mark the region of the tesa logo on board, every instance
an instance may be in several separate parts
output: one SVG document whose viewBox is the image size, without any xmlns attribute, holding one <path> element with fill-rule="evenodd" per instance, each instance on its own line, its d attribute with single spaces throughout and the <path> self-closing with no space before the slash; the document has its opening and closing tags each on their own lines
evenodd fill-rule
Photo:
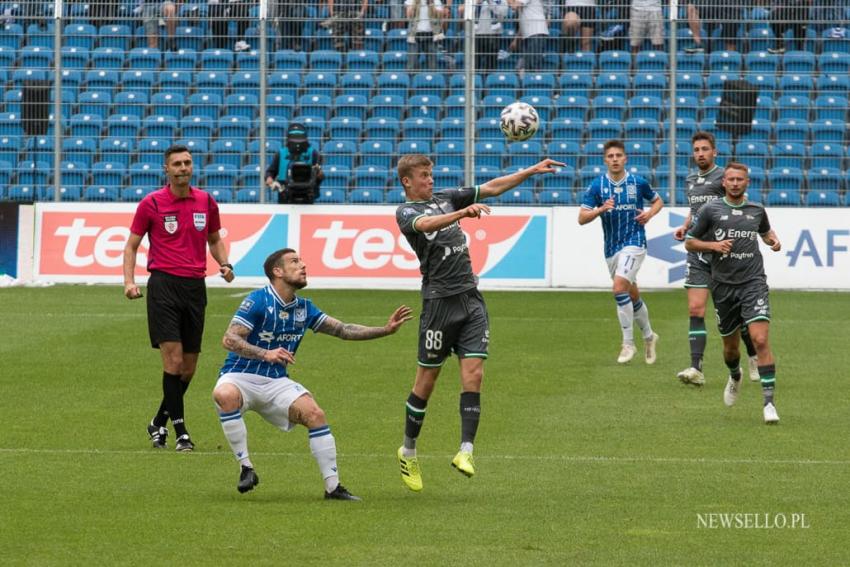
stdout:
<svg viewBox="0 0 850 567">
<path fill-rule="evenodd" d="M 300 222 L 301 255 L 307 263 L 310 275 L 318 277 L 419 277 L 419 263 L 405 237 L 400 233 L 394 214 L 351 215 L 341 214 L 317 214 L 303 213 Z M 461 224 L 466 235 L 474 272 L 479 273 L 486 267 L 492 266 L 509 251 L 510 246 L 504 246 L 521 232 L 528 222 L 528 216 L 493 216 L 480 219 L 467 219 Z"/>
<path fill-rule="evenodd" d="M 85 211 L 71 212 L 43 211 L 41 224 L 38 273 L 42 275 L 73 275 L 120 276 L 123 263 L 123 250 L 130 233 L 129 227 L 133 217 L 133 212 L 93 212 Z M 271 214 L 222 214 L 222 236 L 232 252 L 240 257 L 248 250 L 256 235 L 263 230 L 270 220 Z M 137 259 L 137 276 L 146 274 L 148 242 L 146 237 L 140 247 Z M 208 254 L 207 263 L 207 274 L 214 274 L 218 272 L 217 264 Z M 238 261 L 239 257 L 231 257 L 231 263 Z"/>
</svg>

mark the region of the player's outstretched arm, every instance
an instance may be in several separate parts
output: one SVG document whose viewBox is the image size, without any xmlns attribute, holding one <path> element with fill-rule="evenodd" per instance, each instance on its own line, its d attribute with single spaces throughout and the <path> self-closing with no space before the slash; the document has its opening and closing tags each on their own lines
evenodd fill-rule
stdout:
<svg viewBox="0 0 850 567">
<path fill-rule="evenodd" d="M 394 333 L 407 321 L 412 320 L 412 311 L 409 307 L 402 305 L 396 309 L 390 317 L 386 325 L 382 327 L 370 327 L 352 323 L 344 323 L 328 315 L 317 331 L 341 338 L 345 340 L 366 340 L 383 337 Z"/>
<path fill-rule="evenodd" d="M 514 173 L 499 177 L 489 181 L 479 186 L 479 199 L 483 199 L 489 197 L 497 196 L 519 185 L 527 179 L 537 174 L 550 173 L 555 173 L 557 167 L 565 167 L 566 164 L 547 158 L 534 165 Z"/>
<path fill-rule="evenodd" d="M 280 347 L 276 349 L 267 350 L 246 341 L 252 330 L 240 324 L 232 323 L 226 331 L 222 341 L 223 347 L 227 350 L 245 358 L 260 360 L 271 363 L 282 364 L 280 365 L 294 364 L 295 360 L 293 354 L 287 350 Z"/>
<path fill-rule="evenodd" d="M 416 231 L 422 233 L 431 233 L 446 227 L 466 217 L 478 218 L 483 214 L 490 214 L 490 207 L 482 203 L 475 203 L 465 208 L 454 212 L 438 215 L 423 215 L 415 220 L 413 226 Z"/>
</svg>

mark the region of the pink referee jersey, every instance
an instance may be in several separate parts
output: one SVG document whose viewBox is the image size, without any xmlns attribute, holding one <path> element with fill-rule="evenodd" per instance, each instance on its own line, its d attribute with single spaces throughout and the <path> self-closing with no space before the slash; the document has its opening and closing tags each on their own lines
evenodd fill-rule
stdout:
<svg viewBox="0 0 850 567">
<path fill-rule="evenodd" d="M 189 195 L 184 198 L 177 198 L 167 185 L 148 195 L 139 203 L 130 229 L 132 233 L 141 236 L 148 234 L 149 240 L 148 263 L 147 267 L 149 271 L 160 271 L 176 276 L 191 278 L 204 278 L 206 274 L 207 236 L 218 232 L 221 227 L 218 205 L 210 194 L 191 186 Z"/>
</svg>

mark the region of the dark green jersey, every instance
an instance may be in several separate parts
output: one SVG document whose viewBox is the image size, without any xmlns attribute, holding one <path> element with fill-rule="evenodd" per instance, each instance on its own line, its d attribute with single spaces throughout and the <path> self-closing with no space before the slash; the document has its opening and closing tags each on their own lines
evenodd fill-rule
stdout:
<svg viewBox="0 0 850 567">
<path fill-rule="evenodd" d="M 686 179 L 686 192 L 691 216 L 694 217 L 699 209 L 706 203 L 724 197 L 725 191 L 722 185 L 722 180 L 725 169 L 715 165 L 712 169 L 704 173 L 697 169 L 690 172 Z"/>
<path fill-rule="evenodd" d="M 732 205 L 724 198 L 709 202 L 698 211 L 691 224 L 687 237 L 707 241 L 734 240 L 731 253 L 721 255 L 716 253 L 711 255 L 711 273 L 713 281 L 728 284 L 735 285 L 757 280 L 766 281 L 762 257 L 759 248 L 759 236 L 767 233 L 771 229 L 765 207 L 745 200 L 741 205 Z"/>
<path fill-rule="evenodd" d="M 458 221 L 433 233 L 421 233 L 414 228 L 414 222 L 421 217 L 446 214 L 462 209 L 476 202 L 478 195 L 478 186 L 441 191 L 434 193 L 431 200 L 404 203 L 397 208 L 396 216 L 399 227 L 419 259 L 422 278 L 422 294 L 426 299 L 452 296 L 476 287 L 478 281 L 472 270 L 466 239 Z"/>
</svg>

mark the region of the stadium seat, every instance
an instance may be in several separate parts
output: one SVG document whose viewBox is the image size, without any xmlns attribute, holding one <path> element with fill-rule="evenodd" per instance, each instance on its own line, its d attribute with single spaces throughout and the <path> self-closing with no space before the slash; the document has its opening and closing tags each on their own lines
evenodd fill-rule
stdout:
<svg viewBox="0 0 850 567">
<path fill-rule="evenodd" d="M 211 117 L 200 115 L 191 115 L 183 117 L 180 121 L 180 129 L 183 137 L 203 141 L 207 143 L 211 141 L 215 125 Z"/>
<path fill-rule="evenodd" d="M 629 96 L 630 83 L 629 74 L 626 72 L 617 73 L 613 72 L 600 72 L 595 81 L 595 87 L 598 92 L 603 92 L 607 95 L 625 99 Z"/>
<path fill-rule="evenodd" d="M 12 72 L 11 80 L 13 88 L 22 88 L 27 81 L 47 81 L 47 74 L 45 70 L 35 69 L 26 69 L 18 68 Z"/>
<path fill-rule="evenodd" d="M 328 133 L 331 139 L 336 140 L 341 140 L 353 142 L 359 142 L 363 128 L 363 122 L 357 118 L 341 117 L 334 117 L 328 123 Z"/>
<path fill-rule="evenodd" d="M 574 141 L 559 140 L 548 143 L 546 154 L 542 154 L 575 168 L 578 164 L 579 157 L 581 156 L 581 149 L 578 143 Z"/>
<path fill-rule="evenodd" d="M 821 74 L 816 81 L 817 91 L 821 94 L 832 94 L 845 97 L 850 93 L 850 78 L 846 75 Z"/>
<path fill-rule="evenodd" d="M 803 186 L 804 178 L 803 169 L 794 167 L 774 167 L 767 172 L 767 180 L 771 190 L 792 191 L 800 192 Z"/>
<path fill-rule="evenodd" d="M 62 61 L 62 65 L 64 69 L 85 69 L 89 66 L 90 54 L 89 49 L 78 47 L 64 46 L 61 51 Z"/>
<path fill-rule="evenodd" d="M 365 166 L 376 167 L 383 170 L 389 170 L 392 166 L 392 162 L 394 151 L 394 144 L 390 141 L 374 139 L 362 142 L 359 147 L 360 151 L 360 166 Z"/>
<path fill-rule="evenodd" d="M 706 80 L 706 87 L 709 96 L 722 96 L 726 82 L 740 80 L 741 78 L 740 74 L 732 72 L 714 72 L 709 74 Z"/>
<path fill-rule="evenodd" d="M 560 118 L 550 122 L 551 134 L 552 140 L 580 142 L 583 137 L 586 123 L 582 120 L 567 118 Z"/>
<path fill-rule="evenodd" d="M 634 76 L 632 84 L 632 92 L 633 96 L 650 97 L 664 97 L 668 87 L 667 75 L 662 71 L 654 71 L 656 72 L 639 73 Z"/>
<path fill-rule="evenodd" d="M 263 182 L 263 177 L 259 164 L 243 166 L 239 172 L 236 183 L 238 187 L 249 188 L 259 188 Z M 267 163 L 270 163 L 274 154 L 274 150 L 267 148 Z M 260 152 L 251 152 L 256 156 Z"/>
<path fill-rule="evenodd" d="M 169 140 L 175 138 L 175 136 L 178 124 L 177 119 L 171 116 L 151 115 L 144 119 L 142 123 L 144 135 L 149 138 L 157 138 L 165 140 Z"/>
<path fill-rule="evenodd" d="M 559 190 L 543 189 L 538 195 L 538 202 L 542 205 L 565 206 L 569 206 L 574 204 L 571 190 Z M 546 182 L 544 178 L 544 185 Z"/>
<path fill-rule="evenodd" d="M 838 191 L 830 190 L 814 191 L 810 190 L 807 194 L 805 200 L 806 207 L 837 207 L 841 206 L 840 195 Z"/>
<path fill-rule="evenodd" d="M 21 48 L 24 31 L 22 26 L 16 23 L 7 20 L 0 28 L 0 47 L 8 48 L 16 51 Z"/>
<path fill-rule="evenodd" d="M 397 95 L 378 95 L 371 98 L 369 104 L 367 113 L 371 119 L 385 118 L 400 122 L 406 109 L 405 104 L 405 99 Z"/>
<path fill-rule="evenodd" d="M 137 162 L 129 166 L 127 179 L 128 185 L 133 186 L 149 188 L 155 188 L 163 185 L 164 180 L 161 167 L 161 162 L 156 164 Z"/>
<path fill-rule="evenodd" d="M 777 87 L 777 78 L 775 74 L 759 73 L 756 74 L 751 74 L 746 76 L 746 80 L 757 90 L 760 96 L 767 96 L 774 99 Z"/>
<path fill-rule="evenodd" d="M 660 133 L 660 129 L 659 122 L 652 119 L 634 118 L 626 121 L 623 125 L 623 130 L 625 138 L 634 141 L 644 142 L 650 144 L 654 144 Z"/>
<path fill-rule="evenodd" d="M 515 142 L 508 145 L 508 167 L 513 168 L 523 168 L 531 166 L 535 164 L 541 160 L 543 155 L 542 150 L 542 145 L 540 142 L 531 140 L 532 141 Z"/>
<path fill-rule="evenodd" d="M 233 67 L 234 61 L 234 53 L 228 49 L 206 49 L 201 52 L 200 59 L 200 70 L 205 71 L 228 71 Z M 274 68 L 279 69 L 277 65 Z"/>
<path fill-rule="evenodd" d="M 256 94 L 238 94 L 228 95 L 224 101 L 223 113 L 230 116 L 236 116 L 244 118 L 248 120 L 253 120 L 257 117 L 258 109 L 258 102 Z"/>
<path fill-rule="evenodd" d="M 576 174 L 575 169 L 569 166 L 555 168 L 555 173 L 548 175 L 542 177 L 542 191 L 564 192 L 572 195 L 572 190 L 575 184 Z"/>
<path fill-rule="evenodd" d="M 848 100 L 845 96 L 830 94 L 826 95 L 819 95 L 814 102 L 814 109 L 815 119 L 846 120 L 847 116 Z"/>
<path fill-rule="evenodd" d="M 196 52 L 203 50 L 205 38 L 203 29 L 199 27 L 183 26 L 178 26 L 175 31 L 175 39 L 178 50 L 192 50 Z"/>
<path fill-rule="evenodd" d="M 286 133 L 289 121 L 287 119 L 274 116 L 269 116 L 266 121 L 266 134 L 269 139 L 276 140 L 284 140 L 286 136 Z M 307 130 L 315 132 L 317 128 Z M 307 117 L 311 120 L 314 118 Z"/>
<path fill-rule="evenodd" d="M 551 100 L 555 92 L 556 82 L 554 73 L 526 73 L 520 82 L 523 97 L 545 97 Z"/>
<path fill-rule="evenodd" d="M 669 58 L 667 53 L 663 51 L 651 50 L 638 51 L 635 62 L 636 64 L 636 71 L 639 73 L 653 72 L 655 73 L 659 72 L 663 73 L 667 70 L 669 63 Z M 659 94 L 657 96 L 663 96 Z"/>
<path fill-rule="evenodd" d="M 134 70 L 157 70 L 161 67 L 162 54 L 159 49 L 143 47 L 138 47 L 130 50 L 127 56 L 127 68 Z"/>
<path fill-rule="evenodd" d="M 407 55 L 406 51 L 384 51 L 381 56 L 381 68 L 385 71 L 404 71 L 407 67 Z"/>
<path fill-rule="evenodd" d="M 605 167 L 600 165 L 585 165 L 578 172 L 579 181 L 582 187 L 585 188 L 595 179 L 603 175 L 605 175 L 606 171 Z"/>
<path fill-rule="evenodd" d="M 463 182 L 463 171 L 460 166 L 446 165 L 438 165 L 433 169 L 434 187 L 435 190 L 440 190 L 448 188 L 453 188 L 462 186 Z"/>
<path fill-rule="evenodd" d="M 255 71 L 241 71 L 233 74 L 231 81 L 231 94 L 249 94 L 254 95 L 258 92 L 260 83 L 259 78 L 259 73 Z M 310 91 L 318 94 L 325 94 L 324 91 L 318 90 L 318 86 Z M 328 96 L 332 95 L 333 86 L 328 93 Z M 335 84 L 335 76 L 331 76 L 334 78 L 334 86 Z"/>
<path fill-rule="evenodd" d="M 796 207 L 800 206 L 801 202 L 800 194 L 799 190 L 771 189 L 767 194 L 765 201 L 766 206 L 783 206 Z"/>
<path fill-rule="evenodd" d="M 19 63 L 22 68 L 35 69 L 49 69 L 53 62 L 53 49 L 46 47 L 42 47 L 27 45 L 20 50 Z"/>
<path fill-rule="evenodd" d="M 153 71 L 135 70 L 127 70 L 121 76 L 120 89 L 125 92 L 135 92 L 149 99 L 152 94 L 155 78 Z M 92 83 L 87 80 L 88 88 L 92 88 Z M 113 87 L 102 87 L 111 91 Z"/>
<path fill-rule="evenodd" d="M 62 159 L 70 162 L 74 162 L 82 164 L 88 168 L 92 165 L 97 149 L 96 137 L 87 138 L 85 137 L 70 137 L 62 139 Z"/>
<path fill-rule="evenodd" d="M 594 98 L 591 103 L 592 118 L 599 120 L 604 119 L 622 121 L 625 115 L 626 105 L 625 101 L 622 97 L 603 94 Z"/>
<path fill-rule="evenodd" d="M 292 116 L 293 110 L 295 106 L 295 99 L 291 95 L 277 94 L 267 96 L 267 116 L 274 117 L 288 121 Z"/>
<path fill-rule="evenodd" d="M 817 119 L 811 125 L 811 134 L 813 143 L 826 143 L 843 144 L 844 142 L 847 129 L 847 125 L 843 120 Z"/>
<path fill-rule="evenodd" d="M 564 94 L 555 99 L 554 105 L 555 119 L 567 118 L 581 121 L 585 120 L 589 106 L 588 101 L 585 97 L 579 96 L 573 96 Z"/>
<path fill-rule="evenodd" d="M 815 54 L 809 51 L 798 51 L 792 50 L 785 53 L 782 59 L 782 67 L 783 71 L 786 75 L 791 74 L 796 74 L 809 75 L 815 72 L 816 62 L 816 58 Z"/>
<path fill-rule="evenodd" d="M 499 202 L 504 205 L 527 206 L 534 204 L 535 200 L 534 192 L 530 189 L 518 188 L 514 188 L 502 194 Z"/>
<path fill-rule="evenodd" d="M 353 188 L 360 190 L 368 190 L 381 191 L 381 198 L 379 202 L 383 202 L 383 190 L 386 188 L 389 177 L 389 173 L 387 169 L 381 167 L 370 165 L 362 165 L 354 169 L 353 176 Z"/>
<path fill-rule="evenodd" d="M 407 105 L 409 112 L 409 118 L 424 118 L 432 120 L 437 120 L 441 114 L 442 108 L 442 102 L 440 98 L 432 95 L 414 95 L 408 100 Z"/>
<path fill-rule="evenodd" d="M 241 140 L 246 140 L 250 137 L 253 126 L 253 120 L 240 116 L 227 115 L 220 118 L 218 122 L 218 135 L 220 138 Z"/>
<path fill-rule="evenodd" d="M 82 186 L 68 185 L 63 183 L 59 188 L 60 200 L 64 202 L 79 202 L 82 198 Z M 47 187 L 43 187 L 38 198 L 40 201 L 54 201 L 54 186 L 49 186 Z"/>
<path fill-rule="evenodd" d="M 499 141 L 482 141 L 475 143 L 475 148 L 476 166 L 483 166 L 498 169 L 503 168 L 502 157 L 505 152 L 505 147 L 503 143 Z"/>
<path fill-rule="evenodd" d="M 126 52 L 131 46 L 131 41 L 132 33 L 130 27 L 126 25 L 103 25 L 98 28 L 97 41 L 99 48 L 115 48 Z"/>
<path fill-rule="evenodd" d="M 436 122 L 430 118 L 424 118 L 416 117 L 414 118 L 408 118 L 403 121 L 401 125 L 402 131 L 402 135 L 404 139 L 430 142 L 434 137 L 436 130 Z"/>
<path fill-rule="evenodd" d="M 818 67 L 821 73 L 829 75 L 845 75 L 850 74 L 850 53 L 834 52 L 822 52 L 818 58 Z"/>
<path fill-rule="evenodd" d="M 449 80 L 449 96 L 456 95 L 461 95 L 465 94 L 466 77 L 464 73 L 453 73 Z M 474 85 L 474 90 L 477 92 L 481 92 L 483 83 L 482 75 L 476 74 L 473 79 Z"/>
<path fill-rule="evenodd" d="M 319 194 L 315 201 L 316 204 L 341 204 L 345 202 L 345 189 L 326 187 L 327 183 L 323 183 L 320 189 Z"/>
<path fill-rule="evenodd" d="M 701 75 L 695 73 L 683 72 L 678 72 L 676 78 L 676 92 L 677 96 L 686 97 L 693 97 L 697 99 L 702 99 L 703 93 L 703 80 Z"/>
<path fill-rule="evenodd" d="M 61 162 L 60 170 L 62 183 L 68 185 L 84 185 L 88 180 L 88 168 L 83 164 L 77 162 L 65 161 Z M 49 181 L 50 182 L 54 182 L 53 175 Z"/>
<path fill-rule="evenodd" d="M 256 188 L 243 188 L 235 192 L 235 203 L 260 203 L 260 190 Z"/>
<path fill-rule="evenodd" d="M 562 65 L 565 72 L 572 73 L 588 73 L 596 70 L 596 56 L 595 52 L 578 51 L 570 53 L 564 53 Z"/>
<path fill-rule="evenodd" d="M 308 139 L 318 143 L 323 139 L 326 122 L 324 119 L 318 117 L 304 116 L 295 116 L 291 121 L 304 125 Z M 281 132 L 279 136 L 275 136 L 279 139 L 285 139 L 285 132 Z"/>
<path fill-rule="evenodd" d="M 771 138 L 771 124 L 769 120 L 758 119 L 754 118 L 750 123 L 748 131 L 742 134 L 737 139 L 742 142 L 768 142 Z"/>
<path fill-rule="evenodd" d="M 325 176 L 322 186 L 322 190 L 332 189 L 346 191 L 351 179 L 351 170 L 341 166 L 329 166 L 322 168 Z"/>
<path fill-rule="evenodd" d="M 92 184 L 103 186 L 119 186 L 123 185 L 125 176 L 127 172 L 125 166 L 118 162 L 99 161 L 101 162 L 94 163 L 91 169 L 92 175 Z"/>
<path fill-rule="evenodd" d="M 504 72 L 506 73 L 492 73 L 486 76 L 484 86 L 486 95 L 497 95 L 505 97 L 509 99 L 514 100 L 518 98 L 519 82 L 518 76 L 514 73 Z"/>
<path fill-rule="evenodd" d="M 333 139 L 333 138 L 324 144 L 321 151 L 323 159 L 323 166 L 342 166 L 350 170 L 355 166 L 355 158 L 358 154 L 357 145 L 354 141 Z"/>
<path fill-rule="evenodd" d="M 462 140 L 455 141 L 451 140 L 444 140 L 436 143 L 435 150 L 436 161 L 435 168 L 449 167 L 461 170 L 464 166 L 464 144 Z"/>
<path fill-rule="evenodd" d="M 411 86 L 413 94 L 427 96 L 437 97 L 441 99 L 447 95 L 447 86 L 444 74 L 438 73 L 425 73 L 419 73 L 414 75 L 411 82 Z"/>
<path fill-rule="evenodd" d="M 743 64 L 743 59 L 741 54 L 736 51 L 714 51 L 709 54 L 708 63 L 710 73 L 738 73 L 742 70 Z"/>
<path fill-rule="evenodd" d="M 815 169 L 834 167 L 843 170 L 846 165 L 846 157 L 844 146 L 840 144 L 816 143 L 811 144 L 810 153 L 810 168 Z"/>
<path fill-rule="evenodd" d="M 314 71 L 331 71 L 338 72 L 342 67 L 342 57 L 341 53 L 335 50 L 318 50 L 310 52 L 308 59 L 310 69 Z"/>
<path fill-rule="evenodd" d="M 559 87 L 561 92 L 570 94 L 568 96 L 581 97 L 587 100 L 593 87 L 593 75 L 589 73 L 563 73 L 559 79 Z"/>
<path fill-rule="evenodd" d="M 524 96 L 520 98 L 520 102 L 524 102 L 531 105 L 536 111 L 541 122 L 546 123 L 550 120 L 551 110 L 553 105 L 551 100 L 549 97 L 533 95 L 534 96 Z"/>
<path fill-rule="evenodd" d="M 492 180 L 501 175 L 501 169 L 478 165 L 475 169 L 474 174 L 474 183 L 479 185 Z"/>
<path fill-rule="evenodd" d="M 216 188 L 209 191 L 209 194 L 213 196 L 217 203 L 228 203 L 233 202 L 233 194 L 232 190 L 227 189 L 223 188 Z"/>
<path fill-rule="evenodd" d="M 378 76 L 377 83 L 377 94 L 385 96 L 398 96 L 405 100 L 409 97 L 410 78 L 406 73 L 400 72 L 383 72 Z"/>
<path fill-rule="evenodd" d="M 462 119 L 464 116 L 466 104 L 466 99 L 465 95 L 452 95 L 447 97 L 443 104 L 444 112 L 444 118 L 458 118 Z"/>
<path fill-rule="evenodd" d="M 623 125 L 621 121 L 616 119 L 598 118 L 594 118 L 587 122 L 586 128 L 589 139 L 594 140 L 605 140 L 617 138 L 621 138 L 623 133 Z"/>
<path fill-rule="evenodd" d="M 259 69 L 260 57 L 259 52 L 255 50 L 249 50 L 236 53 L 236 71 L 255 71 Z M 238 194 L 237 196 L 237 202 L 238 200 Z"/>
<path fill-rule="evenodd" d="M 96 115 L 103 120 L 109 115 L 109 110 L 112 103 L 112 99 L 111 94 L 103 91 L 86 91 L 79 94 L 78 101 L 79 105 L 76 111 L 80 114 Z"/>
<path fill-rule="evenodd" d="M 149 193 L 154 190 L 150 188 L 130 187 L 126 187 L 121 190 L 120 199 L 121 201 L 130 202 L 136 202 L 141 200 Z"/>
<path fill-rule="evenodd" d="M 662 100 L 657 96 L 633 96 L 628 100 L 629 118 L 634 119 L 638 118 L 649 119 L 660 121 L 662 114 Z M 680 116 L 679 112 L 679 108 L 677 105 L 677 116 Z"/>
<path fill-rule="evenodd" d="M 185 98 L 182 94 L 167 92 L 160 92 L 153 95 L 150 100 L 150 113 L 154 115 L 170 117 L 178 120 L 183 114 L 183 107 L 185 103 Z"/>
<path fill-rule="evenodd" d="M 70 117 L 69 123 L 71 136 L 78 137 L 87 137 L 96 138 L 100 136 L 103 126 L 103 120 L 99 115 L 89 114 L 77 114 Z"/>
<path fill-rule="evenodd" d="M 24 202 L 32 202 L 37 200 L 37 193 L 36 188 L 31 185 L 24 184 L 22 185 L 17 185 L 9 187 L 7 193 L 7 198 L 9 201 Z"/>
<path fill-rule="evenodd" d="M 786 94 L 779 97 L 776 103 L 777 115 L 783 118 L 788 118 L 805 121 L 809 120 L 811 102 L 808 96 L 788 95 Z"/>
<path fill-rule="evenodd" d="M 404 140 L 398 144 L 397 153 L 399 156 L 409 154 L 418 154 L 429 155 L 431 152 L 431 141 Z"/>
<path fill-rule="evenodd" d="M 628 72 L 631 67 L 631 54 L 625 51 L 613 50 L 608 50 L 600 53 L 598 59 L 598 68 L 601 73 L 617 73 Z"/>
<path fill-rule="evenodd" d="M 497 118 L 482 118 L 477 120 L 475 124 L 476 128 L 476 138 L 481 141 L 501 141 L 504 137 L 504 136 L 500 128 L 500 120 Z"/>
<path fill-rule="evenodd" d="M 149 137 L 138 140 L 136 159 L 138 163 L 143 163 L 155 165 L 162 164 L 165 150 L 171 145 L 169 138 L 159 138 Z"/>
<path fill-rule="evenodd" d="M 114 163 L 118 163 L 125 168 L 129 166 L 130 155 L 134 152 L 135 146 L 133 140 L 122 136 L 120 137 L 112 137 L 101 139 L 99 146 L 100 156 L 102 160 Z"/>
<path fill-rule="evenodd" d="M 406 195 L 403 189 L 398 187 L 387 190 L 385 196 L 386 203 L 391 204 L 400 204 L 406 202 Z"/>
<path fill-rule="evenodd" d="M 216 163 L 205 166 L 203 170 L 203 178 L 201 185 L 207 188 L 227 188 L 231 190 L 235 188 L 238 174 L 237 168 L 231 164 Z"/>
<path fill-rule="evenodd" d="M 377 187 L 356 187 L 351 192 L 349 196 L 349 202 L 352 204 L 379 204 L 385 202 L 385 194 L 383 188 Z M 357 183 L 357 179 L 355 179 L 355 183 Z"/>
<path fill-rule="evenodd" d="M 503 95 L 486 95 L 481 102 L 482 110 L 481 118 L 500 118 L 502 110 L 510 103 L 514 102 L 514 99 Z"/>
<path fill-rule="evenodd" d="M 812 168 L 807 171 L 807 182 L 809 191 L 813 191 L 824 192 L 833 191 L 837 193 L 844 191 L 845 187 L 842 170 L 836 167 L 824 167 L 820 168 Z"/>
<path fill-rule="evenodd" d="M 125 61 L 125 49 L 117 47 L 102 46 L 95 49 L 91 55 L 91 63 L 93 68 L 100 69 L 108 69 L 119 70 L 123 68 Z"/>
<path fill-rule="evenodd" d="M 366 140 L 386 140 L 394 143 L 398 137 L 400 132 L 399 121 L 393 118 L 376 117 L 374 116 L 366 121 L 364 128 L 364 132 Z"/>
<path fill-rule="evenodd" d="M 176 51 L 167 51 L 164 55 L 164 68 L 170 70 L 185 70 L 194 71 L 197 65 L 198 55 L 196 51 L 192 49 L 180 49 Z"/>
<path fill-rule="evenodd" d="M 95 186 L 93 185 L 85 188 L 83 196 L 84 200 L 89 201 L 118 201 L 120 197 L 120 190 L 116 187 Z"/>
<path fill-rule="evenodd" d="M 162 71 L 158 76 L 158 80 L 154 87 L 159 92 L 165 92 L 174 94 L 178 94 L 184 97 L 188 96 L 192 80 L 192 73 L 185 71 Z"/>
<path fill-rule="evenodd" d="M 242 158 L 245 153 L 246 143 L 242 140 L 220 139 L 213 142 L 210 147 L 210 163 L 219 164 L 230 164 L 237 168 L 241 167 Z"/>
<path fill-rule="evenodd" d="M 348 52 L 345 56 L 345 68 L 351 71 L 363 71 L 371 73 L 377 69 L 379 62 L 378 56 L 376 52 L 368 50 L 356 50 Z"/>
<path fill-rule="evenodd" d="M 300 89 L 302 82 L 300 73 L 296 71 L 284 71 L 271 73 L 268 78 L 268 86 L 270 95 L 274 94 L 291 95 Z M 226 87 L 226 77 L 224 82 Z M 201 86 L 199 82 L 198 86 Z"/>
<path fill-rule="evenodd" d="M 806 160 L 806 146 L 801 143 L 786 142 L 777 144 L 772 147 L 772 168 L 793 168 L 804 169 Z M 765 166 L 761 164 L 754 164 L 764 168 Z"/>
<path fill-rule="evenodd" d="M 627 165 L 649 168 L 653 167 L 653 159 L 656 145 L 652 142 L 642 141 L 631 141 L 631 137 L 625 136 L 629 141 L 625 143 L 625 151 L 628 158 Z"/>
<path fill-rule="evenodd" d="M 371 95 L 375 85 L 375 82 L 372 74 L 368 72 L 358 71 L 345 73 L 341 76 L 339 85 L 341 94 L 354 95 L 361 95 L 367 97 Z"/>
<path fill-rule="evenodd" d="M 114 98 L 114 105 L 112 111 L 112 115 L 122 115 L 131 116 L 140 119 L 145 115 L 148 103 L 148 99 L 147 95 L 133 91 L 121 91 L 116 94 Z M 107 120 L 110 118 L 107 115 Z"/>
<path fill-rule="evenodd" d="M 779 81 L 779 92 L 783 95 L 788 95 L 804 97 L 809 97 L 812 93 L 814 89 L 814 81 L 811 75 L 807 74 L 784 74 Z"/>
</svg>

